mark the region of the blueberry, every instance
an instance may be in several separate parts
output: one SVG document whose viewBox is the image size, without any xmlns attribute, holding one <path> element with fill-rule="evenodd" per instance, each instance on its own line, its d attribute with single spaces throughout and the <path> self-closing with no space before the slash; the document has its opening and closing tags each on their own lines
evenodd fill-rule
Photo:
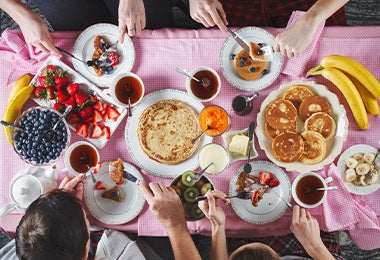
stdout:
<svg viewBox="0 0 380 260">
<path fill-rule="evenodd" d="M 254 67 L 250 67 L 249 70 L 251 73 L 255 72 L 255 68 Z"/>
<path fill-rule="evenodd" d="M 264 69 L 262 73 L 264 75 L 268 74 L 269 72 L 269 70 L 265 69 Z"/>
<path fill-rule="evenodd" d="M 88 67 L 89 65 L 89 67 L 95 64 L 94 61 L 90 60 L 89 59 L 86 63 Z"/>
<path fill-rule="evenodd" d="M 248 59 L 246 57 L 241 57 L 241 62 L 244 62 Z"/>
<path fill-rule="evenodd" d="M 234 59 L 236 55 L 234 54 L 230 54 L 229 58 L 230 60 L 234 60 Z"/>
<path fill-rule="evenodd" d="M 239 65 L 240 67 L 244 67 L 244 63 L 242 62 L 240 62 Z"/>
<path fill-rule="evenodd" d="M 258 43 L 258 46 L 261 48 L 265 46 L 265 44 L 263 43 Z"/>
<path fill-rule="evenodd" d="M 257 51 L 257 55 L 259 55 L 260 56 L 264 54 L 264 53 L 261 49 Z"/>
<path fill-rule="evenodd" d="M 109 58 L 106 58 L 105 61 L 105 63 L 110 64 L 111 62 Z"/>
</svg>

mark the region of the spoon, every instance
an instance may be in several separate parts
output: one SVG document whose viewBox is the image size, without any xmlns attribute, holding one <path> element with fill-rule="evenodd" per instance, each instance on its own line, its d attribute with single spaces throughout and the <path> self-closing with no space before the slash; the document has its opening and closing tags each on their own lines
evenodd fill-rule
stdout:
<svg viewBox="0 0 380 260">
<path fill-rule="evenodd" d="M 375 166 L 377 159 L 377 158 L 380 153 L 380 140 L 379 143 L 379 147 L 378 147 L 376 152 L 375 155 L 375 156 L 372 162 L 372 165 Z"/>
<path fill-rule="evenodd" d="M 128 115 L 129 117 L 132 116 L 131 105 L 130 96 L 132 95 L 133 91 L 133 87 L 129 84 L 128 83 L 124 86 L 125 92 L 126 96 L 127 94 L 128 100 Z"/>
<path fill-rule="evenodd" d="M 213 163 L 214 162 L 210 162 L 207 166 L 198 173 L 192 178 L 192 181 L 196 182 L 201 178 L 203 174 Z"/>
<path fill-rule="evenodd" d="M 230 196 L 226 196 L 223 198 L 228 199 L 237 198 L 246 200 L 251 198 L 253 194 L 253 192 L 251 191 L 241 191 L 234 195 Z M 207 196 L 200 196 L 196 197 L 196 199 L 197 203 L 199 201 L 206 200 L 207 198 Z"/>
<path fill-rule="evenodd" d="M 206 88 L 210 86 L 211 82 L 208 78 L 203 78 L 200 80 L 197 78 L 196 78 L 187 72 L 186 70 L 179 67 L 176 67 L 176 71 L 187 76 L 188 77 L 196 81 L 197 82 L 199 82 L 202 86 Z"/>
<path fill-rule="evenodd" d="M 72 106 L 70 105 L 68 106 L 67 106 L 64 112 L 61 117 L 64 118 L 65 118 L 72 109 Z M 55 131 L 61 120 L 58 120 L 54 125 L 52 129 L 54 131 Z"/>
<path fill-rule="evenodd" d="M 249 102 L 250 102 L 258 98 L 259 94 L 260 93 L 254 93 L 252 96 L 248 97 L 246 101 Z"/>
<path fill-rule="evenodd" d="M 305 194 L 313 193 L 315 191 L 332 190 L 336 190 L 339 188 L 336 186 L 332 186 L 324 188 L 325 187 L 319 188 L 315 188 L 314 186 L 308 185 L 308 186 L 303 188 L 302 191 Z"/>
<path fill-rule="evenodd" d="M 320 191 L 325 190 L 336 190 L 339 188 L 336 186 L 328 186 L 330 187 L 322 188 L 317 188 L 316 190 Z"/>
<path fill-rule="evenodd" d="M 88 170 L 87 174 L 86 172 L 86 177 L 88 173 L 90 173 L 92 180 L 93 184 L 94 182 L 95 184 L 96 180 L 93 174 L 93 171 L 89 165 L 90 159 L 88 155 L 89 154 L 87 154 L 83 152 L 81 152 L 79 156 L 79 160 L 84 164 L 87 166 Z"/>
<path fill-rule="evenodd" d="M 250 123 L 248 130 L 249 144 L 248 153 L 247 162 L 244 166 L 244 172 L 246 173 L 250 173 L 252 171 L 252 167 L 250 163 L 251 149 L 251 144 L 253 137 L 253 133 L 256 126 L 256 122 L 254 121 Z"/>
<path fill-rule="evenodd" d="M 207 130 L 211 129 L 211 128 L 208 124 L 205 130 L 204 130 L 196 137 L 191 141 L 192 144 L 196 144 L 195 143 L 200 137 L 204 135 Z"/>
<path fill-rule="evenodd" d="M 17 130 L 24 131 L 25 131 L 25 130 L 14 125 L 8 122 L 2 120 L 1 119 L 0 124 L 7 127 L 10 127 Z"/>
</svg>

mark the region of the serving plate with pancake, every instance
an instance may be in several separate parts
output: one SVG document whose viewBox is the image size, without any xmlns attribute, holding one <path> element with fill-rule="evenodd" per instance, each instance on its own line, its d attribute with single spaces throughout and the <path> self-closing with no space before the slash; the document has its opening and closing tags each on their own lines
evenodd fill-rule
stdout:
<svg viewBox="0 0 380 260">
<path fill-rule="evenodd" d="M 72 61 L 74 68 L 86 78 L 98 86 L 102 87 L 109 86 L 113 79 L 118 73 L 130 71 L 133 67 L 135 60 L 135 51 L 133 43 L 129 36 L 126 33 L 123 44 L 116 44 L 116 50 L 119 55 L 119 64 L 115 67 L 111 74 L 104 74 L 101 76 L 96 75 L 93 68 L 73 58 Z M 94 41 L 97 36 L 101 36 L 113 45 L 118 39 L 118 28 L 115 24 L 99 23 L 90 26 L 83 31 L 77 38 L 74 44 L 73 51 L 74 56 L 84 61 L 87 61 L 92 59 L 94 51 Z"/>
<path fill-rule="evenodd" d="M 97 186 L 90 180 L 88 180 L 85 185 L 84 190 L 84 197 L 87 207 L 94 218 L 103 223 L 113 225 L 123 224 L 128 222 L 138 216 L 144 206 L 145 200 L 142 194 L 139 186 L 134 183 L 125 180 L 122 184 L 118 184 L 122 199 L 121 203 L 116 201 L 102 197 L 102 194 L 105 190 L 94 188 Z M 103 162 L 98 172 L 95 176 L 96 180 L 101 182 L 104 187 L 108 190 L 116 186 L 115 182 L 111 180 L 109 173 L 109 162 Z M 138 179 L 143 180 L 143 176 L 141 174 L 133 165 L 123 162 L 124 170 L 133 175 Z"/>
<path fill-rule="evenodd" d="M 252 224 L 261 225 L 272 222 L 280 218 L 284 214 L 287 209 L 287 206 L 281 198 L 288 202 L 291 200 L 291 183 L 289 178 L 283 170 L 269 161 L 257 160 L 250 163 L 252 167 L 252 172 L 250 173 L 258 178 L 260 170 L 272 173 L 278 180 L 280 184 L 273 188 L 269 188 L 264 194 L 262 199 L 258 203 L 257 207 L 253 207 L 251 200 L 235 199 L 231 199 L 231 205 L 238 216 L 242 219 Z M 229 195 L 232 196 L 237 194 L 237 186 L 236 184 L 238 177 L 243 170 L 244 166 L 241 166 L 235 173 L 231 179 L 229 185 Z M 251 190 L 261 186 L 260 184 L 252 184 Z M 281 197 L 279 197 L 270 190 L 272 189 Z"/>
<path fill-rule="evenodd" d="M 277 78 L 282 70 L 283 62 L 283 57 L 280 53 L 274 52 L 272 60 L 268 65 L 266 69 L 270 72 L 254 80 L 245 80 L 237 73 L 234 62 L 234 59 L 231 59 L 231 55 L 237 55 L 242 50 L 241 46 L 237 44 L 235 40 L 230 36 L 224 41 L 220 54 L 220 64 L 222 73 L 228 82 L 239 89 L 246 91 L 257 91 L 265 88 L 272 84 Z M 272 34 L 262 28 L 254 27 L 244 27 L 234 32 L 248 44 L 251 42 L 257 44 L 263 44 L 267 46 L 273 46 L 275 38 Z"/>
<path fill-rule="evenodd" d="M 298 80 L 281 85 L 279 89 L 272 91 L 262 103 L 257 118 L 256 134 L 258 138 L 259 146 L 263 149 L 270 160 L 277 165 L 283 167 L 288 171 L 296 171 L 302 173 L 321 169 L 326 165 L 332 162 L 341 152 L 343 144 L 346 139 L 348 130 L 348 121 L 344 107 L 340 104 L 336 95 L 328 90 L 324 85 L 318 84 L 312 81 L 305 81 Z M 328 117 L 322 112 L 307 121 L 302 121 L 298 112 L 302 105 L 298 105 L 293 99 L 295 106 L 287 105 L 287 102 L 281 102 L 282 105 L 270 110 L 276 102 L 284 97 L 297 96 L 293 92 L 290 96 L 289 92 L 294 90 L 295 86 L 303 86 L 312 91 L 315 96 L 321 97 L 323 101 L 315 101 L 315 98 L 309 96 L 305 91 L 301 91 L 304 98 L 308 104 L 307 108 L 303 109 L 301 114 L 308 114 L 307 109 L 313 110 L 317 108 L 322 111 L 326 100 L 330 106 L 329 111 Z M 289 111 L 284 116 L 280 115 L 285 111 Z M 320 145 L 317 149 L 314 144 Z M 294 120 L 296 120 L 296 126 L 294 127 Z M 289 117 L 290 111 L 293 117 Z M 320 130 L 320 134 L 315 132 Z M 297 93 L 301 90 L 296 89 Z M 273 117 L 268 120 L 267 117 Z"/>
<path fill-rule="evenodd" d="M 199 142 L 194 145 L 189 146 L 189 142 L 201 131 L 199 127 L 198 118 L 198 114 L 204 107 L 203 105 L 185 92 L 173 89 L 162 89 L 145 96 L 140 103 L 134 107 L 133 116 L 128 119 L 125 130 L 125 136 L 127 147 L 132 158 L 141 168 L 153 175 L 166 178 L 172 178 L 177 176 L 187 170 L 194 170 L 199 166 L 197 155 L 200 147 L 212 141 L 212 137 L 204 136 Z"/>
</svg>

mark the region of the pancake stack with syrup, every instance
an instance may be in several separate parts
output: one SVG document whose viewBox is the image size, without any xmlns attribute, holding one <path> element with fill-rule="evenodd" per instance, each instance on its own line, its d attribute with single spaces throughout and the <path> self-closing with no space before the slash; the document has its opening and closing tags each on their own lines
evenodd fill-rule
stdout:
<svg viewBox="0 0 380 260">
<path fill-rule="evenodd" d="M 314 94 L 307 86 L 301 85 L 294 85 L 286 90 L 283 94 L 282 98 L 275 100 L 268 104 L 265 110 L 265 132 L 272 140 L 272 151 L 275 158 L 281 162 L 290 163 L 298 161 L 302 163 L 310 165 L 320 163 L 327 155 L 326 141 L 332 138 L 335 134 L 336 124 L 334 120 L 331 116 L 331 108 L 329 103 L 326 98 Z"/>
</svg>

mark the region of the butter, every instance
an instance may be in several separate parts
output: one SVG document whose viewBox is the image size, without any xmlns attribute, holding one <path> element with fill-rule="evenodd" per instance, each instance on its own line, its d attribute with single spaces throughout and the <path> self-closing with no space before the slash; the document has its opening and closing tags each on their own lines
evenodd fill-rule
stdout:
<svg viewBox="0 0 380 260">
<path fill-rule="evenodd" d="M 242 134 L 238 134 L 233 136 L 228 148 L 229 151 L 232 152 L 238 153 L 244 155 L 244 156 L 247 155 L 249 140 L 248 136 Z"/>
</svg>

